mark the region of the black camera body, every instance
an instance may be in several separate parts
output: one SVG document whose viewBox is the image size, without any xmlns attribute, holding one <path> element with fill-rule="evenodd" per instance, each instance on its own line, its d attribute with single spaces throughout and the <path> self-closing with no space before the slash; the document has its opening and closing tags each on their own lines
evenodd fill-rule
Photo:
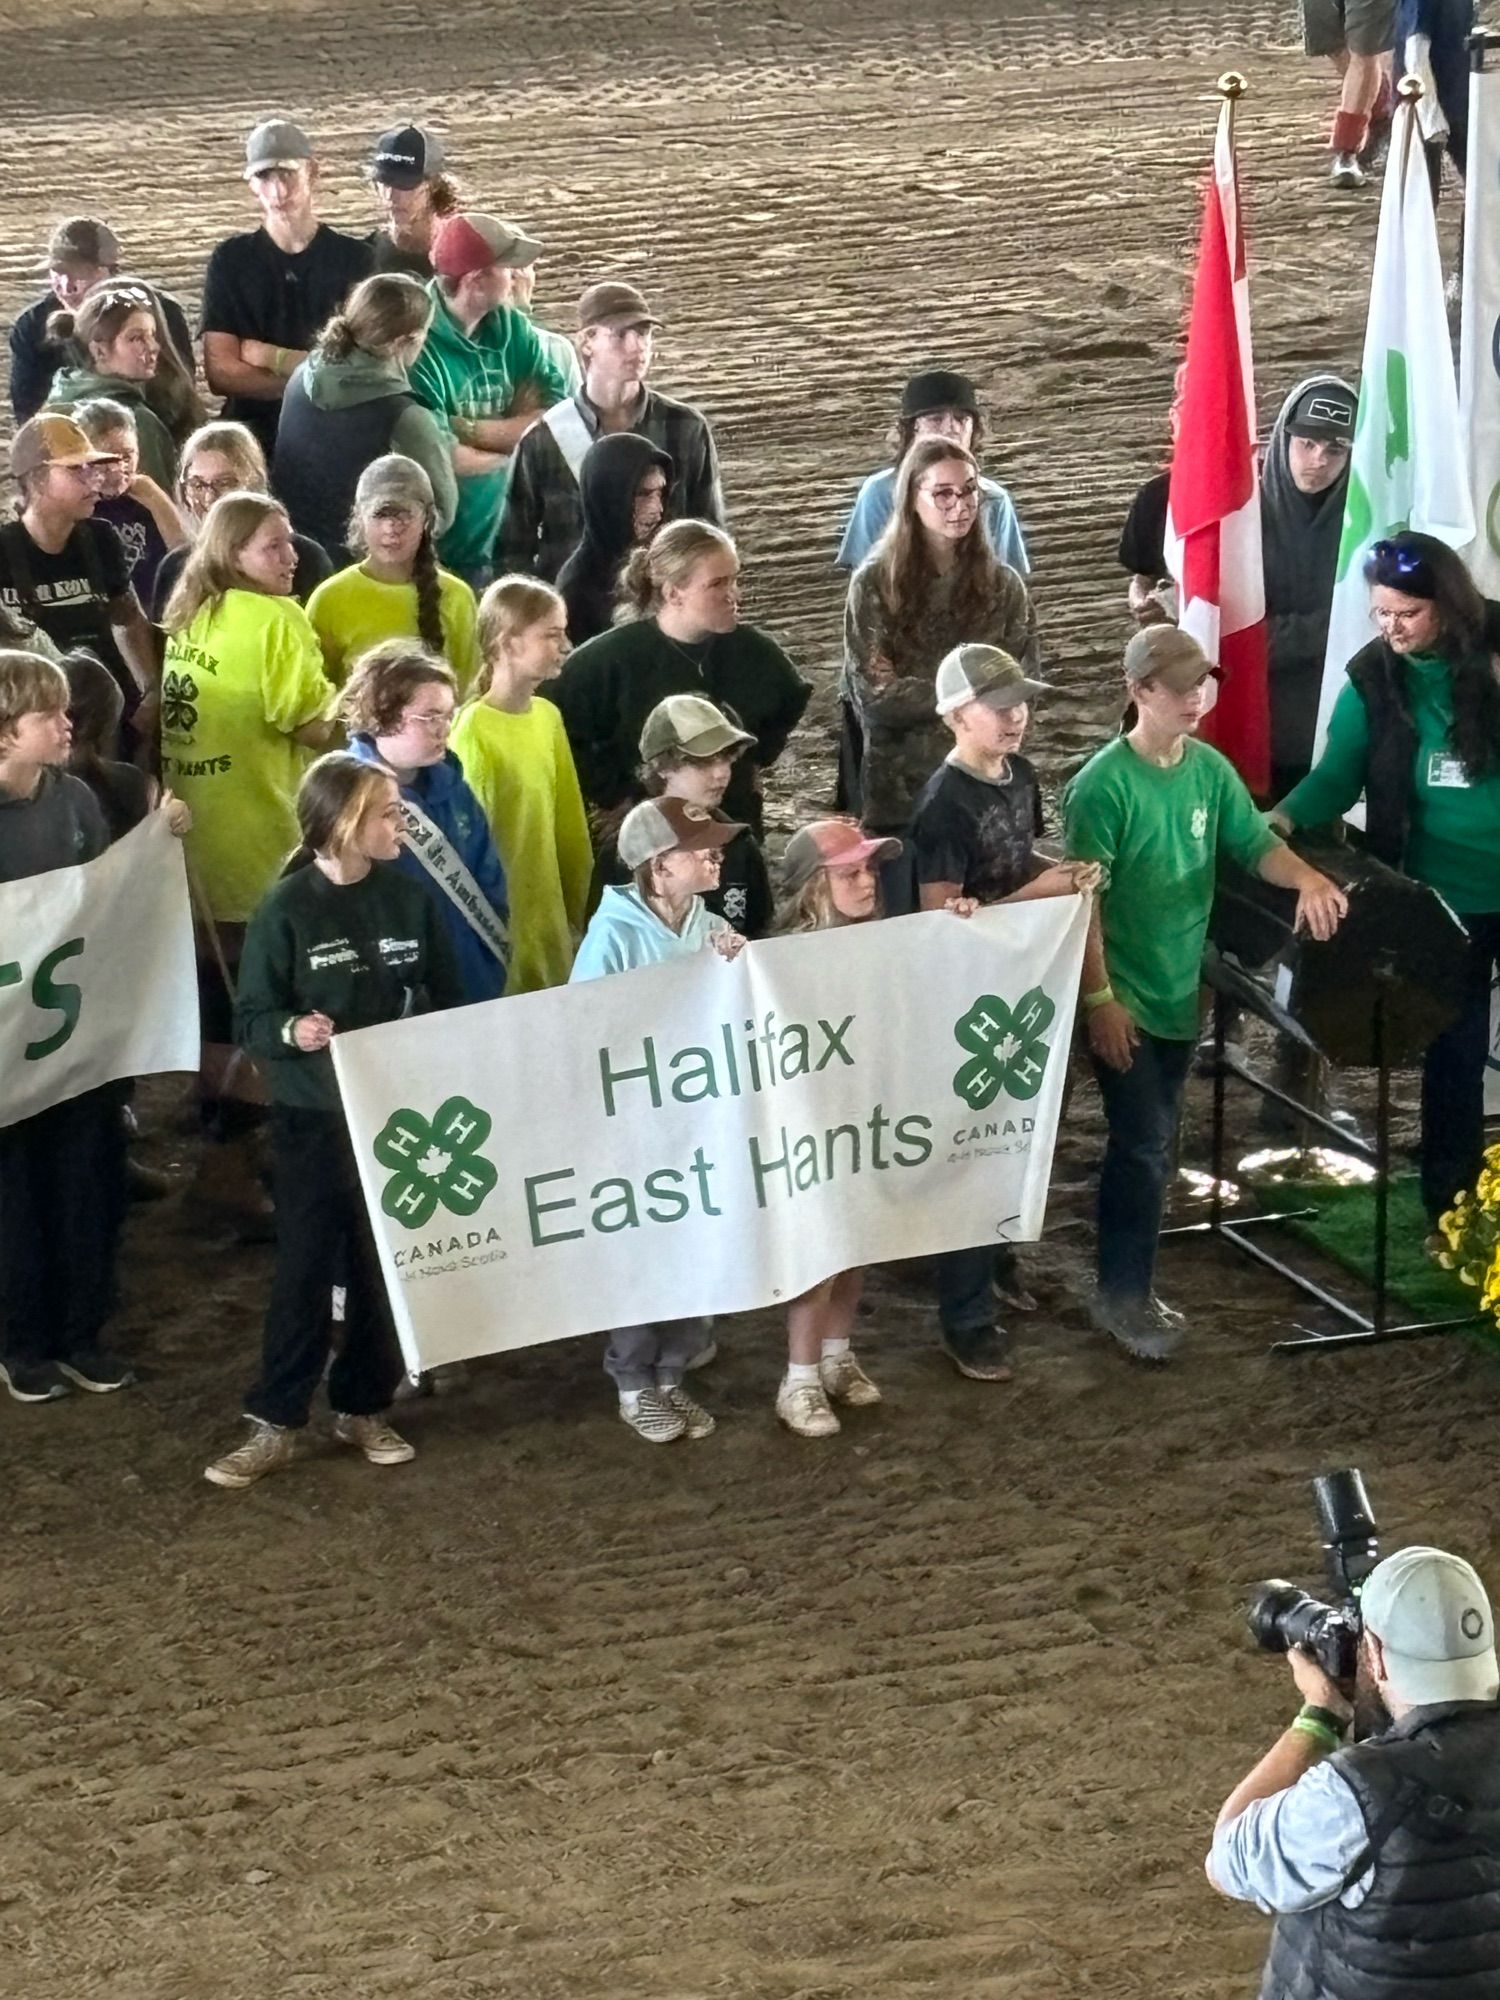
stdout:
<svg viewBox="0 0 1500 2000">
<path fill-rule="evenodd" d="M 1284 1579 L 1269 1579 L 1255 1586 L 1247 1606 L 1247 1624 L 1259 1648 L 1284 1653 L 1298 1647 L 1311 1654 L 1329 1677 L 1339 1681 L 1353 1680 L 1362 1625 L 1357 1593 L 1380 1559 L 1376 1523 L 1360 1471 L 1349 1468 L 1318 1476 L 1312 1483 L 1329 1585 L 1336 1602 L 1324 1602 Z"/>
</svg>

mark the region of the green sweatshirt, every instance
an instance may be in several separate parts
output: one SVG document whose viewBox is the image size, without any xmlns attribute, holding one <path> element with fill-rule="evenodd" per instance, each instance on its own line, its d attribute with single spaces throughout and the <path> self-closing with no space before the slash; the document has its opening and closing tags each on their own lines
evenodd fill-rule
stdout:
<svg viewBox="0 0 1500 2000">
<path fill-rule="evenodd" d="M 440 279 L 427 286 L 436 306 L 426 341 L 409 370 L 411 392 L 433 413 L 451 441 L 454 419 L 469 421 L 506 416 L 520 388 L 534 383 L 543 407 L 562 400 L 568 388 L 526 314 L 505 305 L 494 308 L 467 334 L 451 311 Z M 458 478 L 457 516 L 438 544 L 442 561 L 463 574 L 490 565 L 510 468 L 508 459 L 492 472 Z"/>
<path fill-rule="evenodd" d="M 50 410 L 73 410 L 79 403 L 103 397 L 124 404 L 135 421 L 141 471 L 170 495 L 175 483 L 178 465 L 178 450 L 165 424 L 146 403 L 139 383 L 81 368 L 68 368 L 59 372 L 52 385 L 45 407 Z"/>
<path fill-rule="evenodd" d="M 392 358 L 357 350 L 340 360 L 331 360 L 315 350 L 302 366 L 303 385 L 310 403 L 317 409 L 336 411 L 403 393 L 417 393 L 401 364 Z M 396 417 L 388 450 L 415 460 L 426 471 L 433 488 L 439 536 L 451 525 L 457 506 L 457 485 L 453 469 L 450 439 L 421 399 Z"/>
<path fill-rule="evenodd" d="M 1412 654 L 1405 659 L 1405 682 L 1417 735 L 1405 873 L 1435 889 L 1459 916 L 1500 912 L 1500 771 L 1470 779 L 1453 751 L 1450 738 L 1453 721 L 1450 668 L 1440 656 Z M 1294 826 L 1320 825 L 1341 819 L 1364 792 L 1369 747 L 1368 709 L 1356 686 L 1347 682 L 1335 700 L 1324 753 L 1308 776 L 1287 795 L 1278 808 Z"/>
<path fill-rule="evenodd" d="M 340 1101 L 330 1052 L 302 1053 L 284 1037 L 289 1024 L 302 1014 L 324 1012 L 340 1033 L 380 1024 L 414 1013 L 441 1010 L 464 1002 L 457 970 L 435 894 L 391 864 L 376 864 L 360 882 L 338 885 L 312 864 L 277 881 L 249 922 L 239 969 L 235 1025 L 236 1041 L 265 1064 L 273 1099 L 288 1106 L 338 1112 Z"/>
</svg>

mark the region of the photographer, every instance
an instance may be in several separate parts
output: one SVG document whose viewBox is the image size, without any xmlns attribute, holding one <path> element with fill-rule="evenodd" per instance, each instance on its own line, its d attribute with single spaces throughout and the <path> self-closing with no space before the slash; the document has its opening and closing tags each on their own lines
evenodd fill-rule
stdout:
<svg viewBox="0 0 1500 2000">
<path fill-rule="evenodd" d="M 1262 2000 L 1357 2000 L 1366 1995 L 1478 2000 L 1500 1990 L 1500 1685 L 1490 1602 L 1471 1565 L 1437 1549 L 1412 1546 L 1377 1563 L 1363 1587 L 1354 1704 L 1308 1652 L 1293 1649 L 1288 1658 L 1303 1706 L 1292 1724 L 1224 1802 L 1206 1867 L 1215 1888 L 1278 1917 L 1261 1989 Z M 1361 1738 L 1346 1741 L 1357 1713 Z"/>
</svg>

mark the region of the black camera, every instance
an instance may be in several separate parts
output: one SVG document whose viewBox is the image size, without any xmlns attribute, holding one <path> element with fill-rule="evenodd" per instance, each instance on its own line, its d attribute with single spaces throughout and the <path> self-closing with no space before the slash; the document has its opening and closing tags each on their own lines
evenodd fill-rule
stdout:
<svg viewBox="0 0 1500 2000">
<path fill-rule="evenodd" d="M 1284 1579 L 1269 1579 L 1256 1586 L 1247 1605 L 1247 1624 L 1259 1648 L 1284 1653 L 1295 1647 L 1309 1652 L 1332 1680 L 1352 1680 L 1362 1625 L 1358 1601 L 1359 1590 L 1379 1560 L 1376 1523 L 1360 1471 L 1350 1468 L 1321 1475 L 1312 1481 L 1327 1575 L 1335 1603 L 1322 1601 Z"/>
</svg>

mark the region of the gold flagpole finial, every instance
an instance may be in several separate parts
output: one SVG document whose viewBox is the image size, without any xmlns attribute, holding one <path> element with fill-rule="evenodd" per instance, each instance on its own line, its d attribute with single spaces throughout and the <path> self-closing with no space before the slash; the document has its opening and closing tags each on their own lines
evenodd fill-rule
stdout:
<svg viewBox="0 0 1500 2000">
<path fill-rule="evenodd" d="M 1231 71 L 1223 74 L 1219 77 L 1216 87 L 1218 93 L 1230 103 L 1234 103 L 1246 93 L 1248 87 L 1245 77 L 1237 72 Z"/>
</svg>

